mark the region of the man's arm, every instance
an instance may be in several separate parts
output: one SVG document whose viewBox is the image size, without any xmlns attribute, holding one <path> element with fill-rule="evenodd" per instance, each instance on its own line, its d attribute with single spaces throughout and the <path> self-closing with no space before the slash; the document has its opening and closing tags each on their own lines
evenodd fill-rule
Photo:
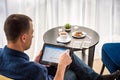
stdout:
<svg viewBox="0 0 120 80">
<path fill-rule="evenodd" d="M 69 55 L 69 51 L 68 49 L 65 53 L 60 56 L 59 60 L 56 74 L 54 78 L 54 80 L 64 80 L 64 75 L 66 67 L 72 62 L 72 60 L 70 56 Z"/>
<path fill-rule="evenodd" d="M 55 75 L 54 80 L 64 80 L 64 75 L 66 67 L 72 62 L 72 60 L 69 54 L 70 51 L 68 50 L 66 50 L 64 54 L 61 55 L 58 62 L 57 71 Z M 42 50 L 37 57 L 36 55 L 36 57 L 34 61 L 38 63 L 39 63 L 39 60 L 42 54 Z M 46 64 L 46 66 L 47 66 L 47 65 Z M 48 66 L 49 66 L 49 65 L 48 64 Z"/>
</svg>

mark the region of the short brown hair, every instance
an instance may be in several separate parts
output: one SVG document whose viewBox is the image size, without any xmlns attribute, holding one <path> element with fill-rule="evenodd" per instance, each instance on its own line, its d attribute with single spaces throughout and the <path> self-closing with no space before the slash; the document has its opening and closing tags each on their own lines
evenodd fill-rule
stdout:
<svg viewBox="0 0 120 80">
<path fill-rule="evenodd" d="M 21 14 L 13 14 L 9 16 L 6 20 L 4 26 L 5 36 L 6 34 L 7 40 L 9 40 L 15 42 L 21 34 L 22 33 L 28 32 L 28 31 L 30 28 L 30 21 L 32 21 L 31 18 L 25 15 Z"/>
</svg>

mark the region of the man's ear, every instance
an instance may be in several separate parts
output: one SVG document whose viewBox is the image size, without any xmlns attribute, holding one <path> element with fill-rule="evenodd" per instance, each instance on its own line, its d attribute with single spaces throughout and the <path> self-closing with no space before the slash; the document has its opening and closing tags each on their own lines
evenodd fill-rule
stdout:
<svg viewBox="0 0 120 80">
<path fill-rule="evenodd" d="M 21 36 L 21 40 L 24 44 L 26 41 L 26 34 L 22 34 Z"/>
</svg>

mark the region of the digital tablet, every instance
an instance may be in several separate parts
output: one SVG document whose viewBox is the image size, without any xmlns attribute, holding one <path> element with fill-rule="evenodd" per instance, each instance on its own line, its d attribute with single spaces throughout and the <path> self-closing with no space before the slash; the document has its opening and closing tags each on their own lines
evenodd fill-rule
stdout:
<svg viewBox="0 0 120 80">
<path fill-rule="evenodd" d="M 44 43 L 42 51 L 43 52 L 40 60 L 40 63 L 45 64 L 53 65 L 57 65 L 58 63 L 59 56 L 62 54 L 64 54 L 64 53 L 68 48 L 70 51 L 69 55 L 70 54 L 71 56 L 72 52 L 72 48 L 59 45 L 55 45 L 46 43 Z"/>
</svg>

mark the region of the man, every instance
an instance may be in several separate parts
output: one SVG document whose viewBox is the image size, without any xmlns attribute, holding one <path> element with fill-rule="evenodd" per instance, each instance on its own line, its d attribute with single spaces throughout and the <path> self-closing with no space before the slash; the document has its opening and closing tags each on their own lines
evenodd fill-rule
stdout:
<svg viewBox="0 0 120 80">
<path fill-rule="evenodd" d="M 21 14 L 11 14 L 6 20 L 4 25 L 4 29 L 7 40 L 7 44 L 0 52 L 0 74 L 1 74 L 10 78 L 18 80 L 55 80 L 76 80 L 76 76 L 78 80 L 105 80 L 112 77 L 113 78 L 115 78 L 116 73 L 112 75 L 102 76 L 99 75 L 95 72 L 88 66 L 81 61 L 78 57 L 73 54 L 71 58 L 69 55 L 69 51 L 68 50 L 61 55 L 59 59 L 57 69 L 52 69 L 55 67 L 48 67 L 39 63 L 40 55 L 41 57 L 42 52 L 36 57 L 35 62 L 31 62 L 29 61 L 29 57 L 23 52 L 28 49 L 29 49 L 32 41 L 33 33 L 33 28 L 32 21 L 28 16 Z M 66 70 L 66 68 L 69 64 L 70 66 L 69 70 Z M 75 75 L 73 73 L 74 71 Z"/>
</svg>

